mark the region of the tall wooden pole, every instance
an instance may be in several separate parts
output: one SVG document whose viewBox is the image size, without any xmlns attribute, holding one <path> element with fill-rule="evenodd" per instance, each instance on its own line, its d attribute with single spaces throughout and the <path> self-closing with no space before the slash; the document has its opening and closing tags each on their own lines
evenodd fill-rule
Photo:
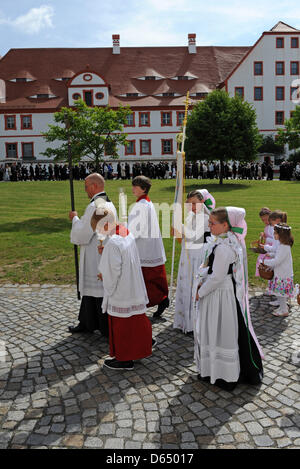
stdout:
<svg viewBox="0 0 300 469">
<path fill-rule="evenodd" d="M 73 184 L 73 173 L 72 156 L 70 139 L 69 132 L 68 135 L 68 158 L 69 178 L 70 188 L 71 210 L 75 211 L 74 189 Z M 78 300 L 80 300 L 79 281 L 79 273 L 78 252 L 78 246 L 74 244 L 74 254 L 75 266 L 76 278 L 77 294 Z M 70 126 L 70 122 L 66 119 L 66 127 L 69 131 Z"/>
</svg>

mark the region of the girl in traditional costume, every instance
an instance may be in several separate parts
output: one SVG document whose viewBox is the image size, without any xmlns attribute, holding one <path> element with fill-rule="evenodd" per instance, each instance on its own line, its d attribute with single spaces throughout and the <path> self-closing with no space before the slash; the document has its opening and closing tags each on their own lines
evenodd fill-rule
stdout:
<svg viewBox="0 0 300 469">
<path fill-rule="evenodd" d="M 199 379 L 204 379 L 226 390 L 233 390 L 238 382 L 257 384 L 261 382 L 263 371 L 260 348 L 251 323 L 248 299 L 248 276 L 246 250 L 244 240 L 247 228 L 244 208 L 229 207 L 212 210 L 209 221 L 212 237 L 208 238 L 207 249 L 207 263 L 199 268 L 199 284 L 196 298 L 198 302 L 194 326 L 195 356 Z"/>
<path fill-rule="evenodd" d="M 185 333 L 192 332 L 194 327 L 194 316 L 195 294 L 194 282 L 200 265 L 202 260 L 203 248 L 203 244 L 210 233 L 208 226 L 208 215 L 205 210 L 204 199 L 201 190 L 193 190 L 187 196 L 187 215 L 185 223 L 182 230 L 182 237 L 177 237 L 177 241 L 182 244 L 177 280 L 174 322 L 173 327 L 180 329 Z"/>
</svg>

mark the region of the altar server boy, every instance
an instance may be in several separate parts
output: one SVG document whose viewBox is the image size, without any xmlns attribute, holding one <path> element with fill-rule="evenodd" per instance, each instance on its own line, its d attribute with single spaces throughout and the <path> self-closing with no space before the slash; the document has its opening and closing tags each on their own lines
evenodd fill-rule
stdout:
<svg viewBox="0 0 300 469">
<path fill-rule="evenodd" d="M 152 355 L 152 329 L 151 324 L 145 313 L 147 308 L 148 299 L 140 263 L 139 256 L 134 237 L 125 226 L 117 224 L 116 218 L 112 211 L 105 209 L 102 215 L 93 215 L 91 225 L 93 229 L 109 238 L 103 250 L 99 266 L 100 278 L 103 282 L 104 294 L 102 306 L 102 311 L 108 313 L 110 354 L 111 358 L 104 361 L 104 366 L 117 370 L 132 370 L 134 366 L 134 360 L 138 360 Z"/>
</svg>

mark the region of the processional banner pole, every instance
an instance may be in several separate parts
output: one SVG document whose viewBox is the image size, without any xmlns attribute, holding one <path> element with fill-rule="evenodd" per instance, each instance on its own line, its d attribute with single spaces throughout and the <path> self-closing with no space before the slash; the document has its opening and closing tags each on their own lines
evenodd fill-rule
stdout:
<svg viewBox="0 0 300 469">
<path fill-rule="evenodd" d="M 176 180 L 176 184 L 174 202 L 174 209 L 173 214 L 172 227 L 174 230 L 173 238 L 172 255 L 171 277 L 170 284 L 170 304 L 171 304 L 173 297 L 174 265 L 175 255 L 175 249 L 176 233 L 182 235 L 182 226 L 183 212 L 185 192 L 184 184 L 185 176 L 185 156 L 184 147 L 186 132 L 188 109 L 190 102 L 189 95 L 188 91 L 186 98 L 184 102 L 185 104 L 185 114 L 183 122 L 183 133 L 178 135 L 181 137 L 181 151 L 177 151 L 176 166 L 177 164 Z"/>
<path fill-rule="evenodd" d="M 69 178 L 70 188 L 71 210 L 75 211 L 74 189 L 73 180 L 73 172 L 72 155 L 71 148 L 70 137 L 68 134 L 68 160 Z M 77 297 L 79 301 L 80 299 L 79 282 L 79 272 L 78 251 L 78 246 L 74 244 L 74 253 L 75 269 L 76 275 Z M 69 131 L 70 126 L 70 122 L 66 119 L 66 127 Z"/>
</svg>

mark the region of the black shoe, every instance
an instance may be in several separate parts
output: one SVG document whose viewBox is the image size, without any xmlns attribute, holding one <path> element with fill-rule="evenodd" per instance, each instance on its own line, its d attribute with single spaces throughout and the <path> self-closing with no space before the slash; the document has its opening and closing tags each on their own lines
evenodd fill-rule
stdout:
<svg viewBox="0 0 300 469">
<path fill-rule="evenodd" d="M 134 365 L 133 361 L 119 361 L 114 358 L 112 359 L 108 359 L 104 361 L 104 366 L 114 370 L 132 370 L 134 369 Z"/>
<path fill-rule="evenodd" d="M 203 377 L 199 374 L 197 376 L 198 380 L 206 382 L 210 382 L 210 378 L 209 376 Z"/>
<path fill-rule="evenodd" d="M 153 318 L 157 318 L 161 316 L 165 310 L 165 309 L 169 307 L 170 301 L 169 303 L 169 298 L 165 298 L 158 306 L 158 307 L 157 311 L 153 314 Z"/>
<path fill-rule="evenodd" d="M 216 386 L 222 389 L 223 390 L 230 392 L 234 390 L 237 384 L 237 382 L 228 382 L 222 379 L 217 379 L 214 384 Z"/>
<path fill-rule="evenodd" d="M 83 332 L 81 333 L 88 332 L 81 324 L 78 324 L 78 325 L 74 327 L 70 326 L 69 327 L 69 332 L 74 333 L 78 333 Z"/>
</svg>

